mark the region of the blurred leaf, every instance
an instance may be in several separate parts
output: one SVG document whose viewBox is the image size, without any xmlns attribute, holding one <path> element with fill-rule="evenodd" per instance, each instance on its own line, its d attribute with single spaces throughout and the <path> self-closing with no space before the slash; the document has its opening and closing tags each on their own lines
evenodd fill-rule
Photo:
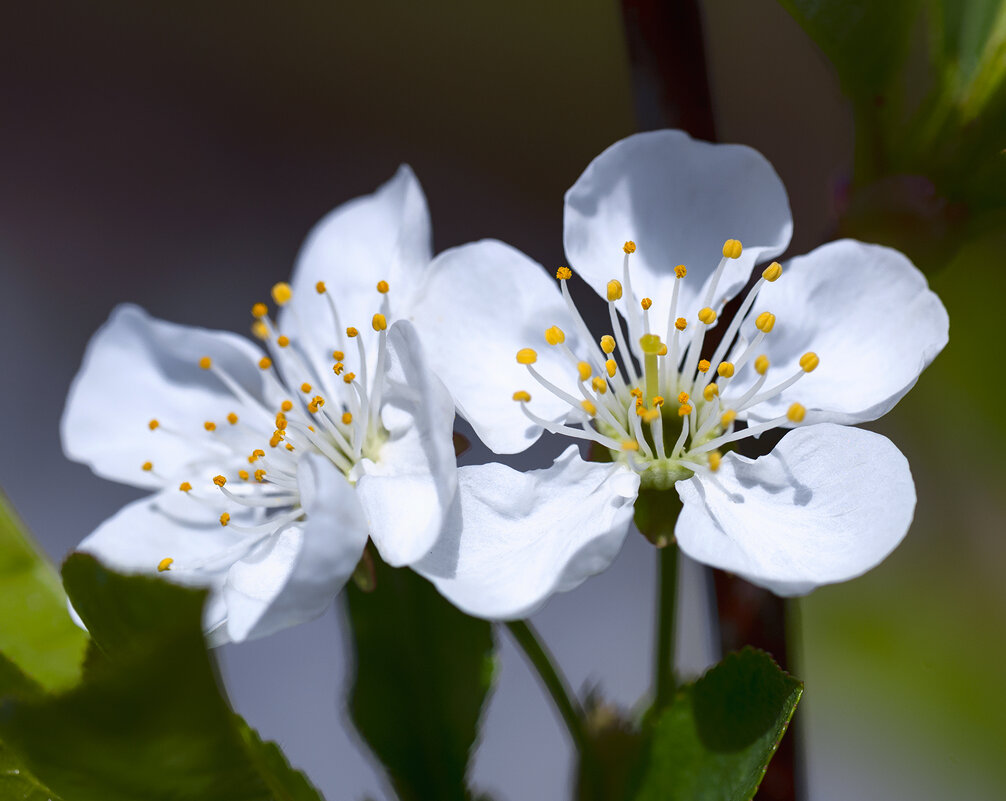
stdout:
<svg viewBox="0 0 1006 801">
<path fill-rule="evenodd" d="M 54 690 L 69 687 L 79 678 L 80 666 L 88 636 L 72 622 L 67 610 L 66 598 L 54 570 L 33 544 L 5 498 L 0 494 L 0 629 L 0 651 L 25 673 L 47 689 Z"/>
<path fill-rule="evenodd" d="M 214 666 L 202 638 L 201 621 L 205 591 L 183 588 L 158 579 L 117 575 L 103 568 L 91 557 L 77 554 L 68 559 L 63 572 L 68 593 L 107 659 L 93 661 L 82 684 L 63 694 L 32 699 L 7 700 L 0 708 L 0 736 L 25 762 L 33 774 L 71 801 L 319 801 L 320 796 L 300 773 L 290 768 L 275 745 L 263 743 L 231 709 L 220 691 Z"/>
<path fill-rule="evenodd" d="M 358 730 L 385 767 L 401 801 L 452 801 L 470 798 L 466 785 L 469 756 L 477 735 L 479 719 L 493 681 L 495 669 L 491 624 L 464 615 L 438 594 L 433 585 L 410 570 L 392 568 L 375 558 L 376 588 L 367 594 L 351 583 L 346 590 L 349 618 L 357 656 L 356 673 L 351 693 L 351 715 Z"/>
<path fill-rule="evenodd" d="M 649 761 L 637 801 L 746 801 L 754 796 L 766 769 L 791 719 L 803 691 L 803 684 L 780 670 L 768 654 L 749 648 L 728 656 L 696 682 L 681 689 L 672 706 L 667 709 L 655 725 L 650 750 Z"/>
<path fill-rule="evenodd" d="M 23 761 L 0 742 L 0 799 L 18 799 L 22 801 L 58 801 L 55 795 L 34 778 L 24 765 Z M 36 697 L 42 693 L 41 688 L 21 672 L 19 668 L 0 654 L 0 696 L 25 698 Z"/>
</svg>

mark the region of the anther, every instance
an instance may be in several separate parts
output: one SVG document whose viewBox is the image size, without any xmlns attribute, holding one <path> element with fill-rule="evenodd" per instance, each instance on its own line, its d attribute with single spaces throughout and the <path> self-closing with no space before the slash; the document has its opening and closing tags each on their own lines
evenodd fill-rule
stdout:
<svg viewBox="0 0 1006 801">
<path fill-rule="evenodd" d="M 636 250 L 636 244 L 631 240 L 625 242 L 623 246 L 623 250 L 625 254 L 633 254 Z"/>
<path fill-rule="evenodd" d="M 238 472 L 239 478 L 244 481 L 249 480 L 249 472 L 241 468 Z"/>
<path fill-rule="evenodd" d="M 639 443 L 635 440 L 626 440 L 621 443 L 621 449 L 624 451 L 639 451 Z"/>
<path fill-rule="evenodd" d="M 288 400 L 284 400 L 281 404 L 281 410 L 284 412 L 288 412 L 293 409 L 293 405 L 292 401 Z"/>
<path fill-rule="evenodd" d="M 265 323 L 258 319 L 252 326 L 251 329 L 254 336 L 259 339 L 264 341 L 268 339 L 269 335 L 269 330 Z"/>
<path fill-rule="evenodd" d="M 593 389 L 598 393 L 604 395 L 607 391 L 607 383 L 600 377 L 593 377 L 591 384 Z"/>
<path fill-rule="evenodd" d="M 614 377 L 617 372 L 617 362 L 613 359 L 608 359 L 605 363 L 606 371 L 609 377 Z"/>
<path fill-rule="evenodd" d="M 285 335 L 280 335 L 277 339 L 277 345 L 282 348 L 288 347 L 290 343 L 290 339 Z"/>
<path fill-rule="evenodd" d="M 642 398 L 642 390 L 637 387 L 630 389 L 630 395 L 631 395 L 639 400 Z"/>
<path fill-rule="evenodd" d="M 679 394 L 677 399 L 679 404 L 685 404 L 689 402 L 690 397 L 687 392 L 682 391 Z"/>
<path fill-rule="evenodd" d="M 782 266 L 777 262 L 773 262 L 762 272 L 762 277 L 769 282 L 774 282 L 782 275 Z"/>
<path fill-rule="evenodd" d="M 209 370 L 212 365 L 212 361 L 210 357 L 204 355 L 199 361 L 199 367 L 204 370 Z"/>
<path fill-rule="evenodd" d="M 663 406 L 665 399 L 661 396 L 657 395 L 652 398 L 651 402 L 652 402 L 653 406 L 658 408 Z"/>
<path fill-rule="evenodd" d="M 513 393 L 512 400 L 520 402 L 530 402 L 531 396 L 528 392 L 524 391 L 518 391 Z"/>
<path fill-rule="evenodd" d="M 786 415 L 790 421 L 798 423 L 803 421 L 806 414 L 806 408 L 799 403 L 793 403 L 788 409 Z"/>
<path fill-rule="evenodd" d="M 143 471 L 150 472 L 153 468 L 153 463 L 149 461 L 145 461 L 141 467 Z"/>
<path fill-rule="evenodd" d="M 812 352 L 807 352 L 800 358 L 799 363 L 800 367 L 807 373 L 812 372 L 819 365 L 820 361 L 816 353 Z"/>
<path fill-rule="evenodd" d="M 356 377 L 356 373 L 350 372 L 343 375 L 343 381 L 347 384 L 352 384 Z"/>
<path fill-rule="evenodd" d="M 618 280 L 612 279 L 607 284 L 607 297 L 608 301 L 616 301 L 622 297 L 622 285 Z"/>
<path fill-rule="evenodd" d="M 716 312 L 711 307 L 705 307 L 699 311 L 698 318 L 701 322 L 707 325 L 711 325 L 717 318 Z"/>
<path fill-rule="evenodd" d="M 680 279 L 686 277 L 687 273 L 687 267 L 682 264 L 676 266 L 674 270 L 676 278 Z"/>
<path fill-rule="evenodd" d="M 717 372 L 721 377 L 728 378 L 732 377 L 735 371 L 734 364 L 725 361 L 720 363 L 717 368 Z"/>
<path fill-rule="evenodd" d="M 647 297 L 642 299 L 640 303 L 643 310 L 649 310 L 652 305 L 652 299 Z"/>
<path fill-rule="evenodd" d="M 581 401 L 581 406 L 587 414 L 592 417 L 596 415 L 597 411 L 596 407 L 590 400 L 586 400 Z"/>
<path fill-rule="evenodd" d="M 684 417 L 688 415 L 693 411 L 692 407 L 688 404 L 683 404 L 678 408 L 678 413 L 680 417 Z"/>
<path fill-rule="evenodd" d="M 600 345 L 604 354 L 611 354 L 614 350 L 616 346 L 616 343 L 614 339 L 611 335 L 603 335 L 600 341 Z"/>
<path fill-rule="evenodd" d="M 387 323 L 385 315 L 379 313 L 375 313 L 372 319 L 372 326 L 375 331 L 382 331 L 387 329 Z"/>
<path fill-rule="evenodd" d="M 151 419 L 148 423 L 148 428 L 152 431 L 156 430 L 160 425 L 159 421 L 156 419 Z"/>
<path fill-rule="evenodd" d="M 701 373 L 705 373 L 711 368 L 711 364 L 707 359 L 703 359 L 698 362 L 697 366 L 697 370 Z"/>
<path fill-rule="evenodd" d="M 216 430 L 216 424 L 211 421 L 205 421 L 204 424 L 204 429 L 209 432 L 212 432 Z"/>
<path fill-rule="evenodd" d="M 770 362 L 766 355 L 762 354 L 755 359 L 754 365 L 756 372 L 760 375 L 765 375 L 770 366 Z"/>
<path fill-rule="evenodd" d="M 343 361 L 345 357 L 345 353 L 339 350 L 335 350 L 332 352 L 332 356 L 335 361 Z"/>
<path fill-rule="evenodd" d="M 324 281 L 318 281 L 315 286 L 316 292 L 319 294 L 324 294 L 326 291 L 326 285 Z"/>
<path fill-rule="evenodd" d="M 724 242 L 722 253 L 724 258 L 736 259 L 740 257 L 743 249 L 741 241 L 734 239 L 729 239 Z"/>
<path fill-rule="evenodd" d="M 657 409 L 649 409 L 643 411 L 642 417 L 644 422 L 651 424 L 660 418 L 660 411 Z"/>
<path fill-rule="evenodd" d="M 388 293 L 390 288 L 388 282 L 385 280 L 380 280 L 376 286 L 378 292 L 382 294 Z"/>
<path fill-rule="evenodd" d="M 290 443 L 286 443 L 285 446 L 286 449 L 291 452 L 295 450 L 295 447 Z"/>
<path fill-rule="evenodd" d="M 725 428 L 732 424 L 735 420 L 737 416 L 737 412 L 734 410 L 728 410 L 722 414 L 721 419 L 721 425 Z"/>
<path fill-rule="evenodd" d="M 675 328 L 679 331 L 684 331 L 687 327 L 687 322 L 686 318 L 682 317 L 678 317 L 675 321 Z"/>
<path fill-rule="evenodd" d="M 229 412 L 227 416 L 227 420 L 231 425 L 235 425 L 240 420 L 237 414 L 233 412 Z"/>
<path fill-rule="evenodd" d="M 579 377 L 581 382 L 587 381 L 592 375 L 592 369 L 589 363 L 582 361 L 580 361 L 577 366 Z"/>
<path fill-rule="evenodd" d="M 717 472 L 720 468 L 722 460 L 722 454 L 718 451 L 711 451 L 708 455 L 708 461 L 709 467 L 712 472 Z"/>
<path fill-rule="evenodd" d="M 221 514 L 219 519 L 221 526 L 227 526 L 230 521 L 231 517 L 227 511 Z"/>
<path fill-rule="evenodd" d="M 337 375 L 341 375 L 344 370 L 344 366 L 343 362 L 339 361 L 333 365 L 333 372 Z"/>
<path fill-rule="evenodd" d="M 537 360 L 537 355 L 536 351 L 530 348 L 523 348 L 517 352 L 516 359 L 519 364 L 527 365 L 534 364 Z"/>
<path fill-rule="evenodd" d="M 270 368 L 272 364 L 271 358 L 267 357 L 263 357 L 259 360 L 258 365 L 262 370 L 266 370 Z"/>
<path fill-rule="evenodd" d="M 301 391 L 306 394 L 311 392 L 312 387 L 309 383 L 305 382 L 300 387 Z"/>
<path fill-rule="evenodd" d="M 291 300 L 292 296 L 292 291 L 290 285 L 285 282 L 279 282 L 273 286 L 271 292 L 274 302 L 279 306 L 283 306 Z"/>
<path fill-rule="evenodd" d="M 342 414 L 341 418 L 342 424 L 348 425 L 352 423 L 353 417 L 351 413 L 347 411 Z"/>
<path fill-rule="evenodd" d="M 157 571 L 162 572 L 169 571 L 171 565 L 174 561 L 171 557 L 167 557 L 159 561 L 157 567 Z"/>
<path fill-rule="evenodd" d="M 264 458 L 265 454 L 263 449 L 256 449 L 252 451 L 252 456 L 256 458 Z"/>
<path fill-rule="evenodd" d="M 258 469 L 253 474 L 256 481 L 260 483 L 264 481 L 266 474 L 266 470 L 262 469 Z"/>
<path fill-rule="evenodd" d="M 179 490 L 186 493 L 191 491 L 192 485 L 187 481 L 182 481 L 179 486 Z"/>
<path fill-rule="evenodd" d="M 254 304 L 251 311 L 252 315 L 257 319 L 265 317 L 268 313 L 268 309 L 266 304 L 260 302 Z"/>
<path fill-rule="evenodd" d="M 346 333 L 349 338 L 353 338 L 358 336 L 358 330 L 354 327 L 351 326 L 346 329 Z"/>
<path fill-rule="evenodd" d="M 219 487 L 223 487 L 227 482 L 226 477 L 222 475 L 218 475 L 213 478 L 213 483 Z"/>
<path fill-rule="evenodd" d="M 714 382 L 708 384 L 703 390 L 703 397 L 708 402 L 712 401 L 718 394 L 718 385 Z"/>
<path fill-rule="evenodd" d="M 756 319 L 756 326 L 758 330 L 767 333 L 771 332 L 774 326 L 776 320 L 775 315 L 769 312 L 762 312 Z"/>
<path fill-rule="evenodd" d="M 556 272 L 556 278 L 559 280 L 569 280 L 572 276 L 572 272 L 570 268 L 566 266 L 560 266 Z"/>
<path fill-rule="evenodd" d="M 552 326 L 544 332 L 545 339 L 548 344 L 554 346 L 563 343 L 565 340 L 565 333 L 557 326 Z"/>
</svg>

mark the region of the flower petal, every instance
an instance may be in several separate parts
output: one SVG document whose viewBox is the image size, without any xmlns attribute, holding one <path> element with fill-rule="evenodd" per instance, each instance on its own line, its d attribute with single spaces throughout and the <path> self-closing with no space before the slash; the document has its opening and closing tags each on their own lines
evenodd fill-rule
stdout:
<svg viewBox="0 0 1006 801">
<path fill-rule="evenodd" d="M 808 409 L 806 421 L 852 423 L 875 420 L 895 406 L 948 341 L 948 315 L 939 298 L 928 287 L 925 277 L 902 253 L 886 247 L 841 239 L 788 262 L 780 279 L 764 286 L 752 312 L 769 311 L 776 315 L 776 324 L 764 342 L 764 351 L 771 363 L 768 387 L 800 371 L 799 360 L 806 351 L 814 351 L 821 361 L 818 367 L 780 395 L 751 409 L 751 418 L 765 420 L 781 415 L 792 402 L 798 401 Z M 748 338 L 755 334 L 751 319 L 744 324 Z M 753 380 L 749 370 L 744 380 Z"/>
<path fill-rule="evenodd" d="M 430 364 L 453 395 L 459 412 L 469 421 L 480 438 L 496 453 L 520 452 L 538 439 L 542 429 L 528 420 L 512 397 L 518 389 L 532 393 L 531 410 L 548 420 L 564 417 L 572 407 L 539 385 L 516 360 L 516 351 L 530 346 L 539 353 L 535 368 L 559 387 L 575 395 L 576 370 L 557 348 L 544 344 L 544 330 L 556 324 L 566 333 L 567 343 L 576 353 L 577 344 L 570 314 L 556 287 L 541 266 L 519 251 L 497 240 L 482 240 L 443 252 L 433 263 L 412 308 L 412 317 Z"/>
<path fill-rule="evenodd" d="M 356 568 L 367 540 L 367 525 L 353 487 L 330 461 L 314 453 L 302 458 L 298 466 L 298 484 L 306 519 L 269 540 L 230 568 L 223 591 L 228 611 L 227 629 L 231 640 L 238 641 L 266 636 L 283 628 L 305 622 L 323 613 Z"/>
<path fill-rule="evenodd" d="M 886 437 L 868 431 L 830 424 L 822 424 L 790 430 L 769 455 L 753 460 L 731 453 L 723 458 L 720 470 L 711 477 L 698 475 L 676 485 L 684 506 L 674 532 L 681 548 L 694 560 L 735 573 L 784 597 L 805 594 L 820 585 L 844 581 L 859 576 L 885 559 L 903 539 L 911 522 L 916 501 L 915 488 L 906 459 Z"/>
<path fill-rule="evenodd" d="M 431 580 L 445 597 L 468 614 L 489 619 L 514 619 L 528 616 L 553 593 L 573 589 L 589 576 L 604 570 L 618 553 L 630 524 L 640 478 L 625 466 L 585 462 L 574 445 L 569 448 L 547 469 L 522 473 L 497 463 L 459 468 L 459 503 L 433 553 L 413 568 Z"/>
<path fill-rule="evenodd" d="M 375 289 L 379 281 L 387 281 L 390 288 L 388 296 L 392 313 L 397 317 L 406 311 L 416 286 L 432 258 L 431 222 L 422 188 L 410 167 L 402 165 L 391 179 L 371 194 L 355 198 L 339 206 L 317 223 L 304 242 L 291 278 L 293 298 L 280 314 L 278 322 L 281 332 L 296 339 L 325 381 L 330 378 L 332 349 L 347 346 L 344 330 L 337 330 L 327 299 L 316 291 L 317 282 L 323 281 L 338 310 L 340 329 L 352 326 L 359 330 L 365 344 L 371 376 L 376 362 L 376 335 L 371 326 L 372 316 L 381 310 L 383 296 Z M 356 358 L 355 349 L 349 353 L 351 360 Z"/>
<path fill-rule="evenodd" d="M 152 318 L 136 305 L 119 305 L 88 345 L 81 368 L 71 386 L 60 426 L 64 451 L 69 458 L 89 465 L 98 476 L 142 487 L 160 487 L 187 465 L 219 456 L 221 451 L 214 447 L 214 436 L 203 429 L 205 421 L 221 422 L 231 410 L 241 415 L 246 409 L 211 371 L 200 369 L 199 358 L 208 356 L 254 397 L 262 396 L 262 378 L 256 364 L 262 353 L 250 342 L 233 334 L 173 324 Z M 147 425 L 151 419 L 158 419 L 162 427 L 152 431 Z M 154 470 L 147 473 L 140 468 L 147 461 L 153 462 Z"/>
<path fill-rule="evenodd" d="M 399 321 L 392 326 L 388 335 L 389 360 L 381 421 L 390 434 L 376 461 L 365 459 L 362 463 L 364 474 L 357 483 L 357 494 L 369 520 L 370 534 L 382 558 L 393 566 L 407 565 L 423 557 L 431 548 L 442 530 L 444 519 L 454 499 L 457 488 L 457 470 L 453 441 L 454 401 L 442 383 L 428 367 L 414 328 L 408 321 Z"/>
<path fill-rule="evenodd" d="M 747 280 L 753 265 L 779 255 L 788 246 L 793 228 L 785 189 L 769 162 L 754 149 L 738 145 L 720 145 L 694 140 L 682 131 L 664 130 L 633 135 L 610 146 L 593 161 L 565 195 L 564 247 L 571 266 L 604 298 L 607 280 L 622 277 L 622 244 L 631 239 L 638 246 L 630 261 L 636 301 L 646 295 L 653 299 L 650 316 L 657 321 L 657 333 L 663 334 L 669 309 L 675 266 L 684 263 L 690 272 L 681 284 L 678 314 L 693 322 L 701 303 L 700 291 L 722 257 L 724 240 L 739 239 L 743 244 L 742 257 L 728 262 L 713 301 L 733 296 Z"/>
</svg>

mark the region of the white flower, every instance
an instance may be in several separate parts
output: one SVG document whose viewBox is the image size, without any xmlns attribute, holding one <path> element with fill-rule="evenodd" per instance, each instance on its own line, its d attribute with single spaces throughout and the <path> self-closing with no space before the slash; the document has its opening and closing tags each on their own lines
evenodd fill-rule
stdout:
<svg viewBox="0 0 1006 801">
<path fill-rule="evenodd" d="M 369 535 L 385 561 L 397 566 L 412 563 L 430 551 L 456 493 L 452 399 L 426 366 L 412 324 L 402 319 L 432 259 L 429 217 L 423 193 L 410 169 L 404 167 L 374 194 L 347 202 L 320 222 L 303 246 L 291 284 L 278 283 L 271 294 L 281 313 L 271 322 L 265 303 L 254 305 L 255 328 L 268 352 L 233 334 L 181 326 L 155 320 L 134 306 L 120 306 L 93 338 L 70 392 L 62 422 L 63 447 L 70 458 L 87 463 L 100 476 L 152 490 L 156 494 L 126 506 L 79 545 L 118 570 L 157 572 L 179 582 L 212 587 L 204 625 L 213 643 L 262 636 L 321 614 L 355 569 Z"/>
<path fill-rule="evenodd" d="M 874 420 L 893 407 L 947 342 L 948 316 L 920 273 L 900 252 L 849 240 L 830 243 L 783 266 L 771 262 L 718 331 L 725 305 L 743 288 L 754 268 L 785 251 L 793 228 L 785 190 L 766 159 L 748 147 L 700 143 L 677 131 L 659 131 L 622 140 L 595 159 L 565 196 L 565 244 L 569 263 L 608 304 L 611 328 L 599 341 L 592 337 L 566 289 L 569 268 L 558 269 L 559 292 L 539 265 L 503 243 L 482 240 L 438 256 L 413 316 L 436 369 L 479 436 L 498 453 L 518 452 L 536 441 L 543 429 L 592 442 L 611 462 L 584 462 L 573 445 L 548 469 L 522 474 L 498 464 L 460 468 L 460 509 L 432 554 L 418 566 L 451 601 L 472 614 L 495 618 L 524 617 L 555 591 L 569 589 L 610 563 L 626 534 L 639 488 L 676 491 L 683 502 L 675 537 L 686 554 L 786 596 L 805 593 L 818 585 L 850 579 L 878 564 L 904 537 L 913 515 L 916 493 L 905 458 L 885 437 L 844 425 Z M 769 455 L 751 460 L 723 448 L 773 428 L 792 428 Z"/>
</svg>

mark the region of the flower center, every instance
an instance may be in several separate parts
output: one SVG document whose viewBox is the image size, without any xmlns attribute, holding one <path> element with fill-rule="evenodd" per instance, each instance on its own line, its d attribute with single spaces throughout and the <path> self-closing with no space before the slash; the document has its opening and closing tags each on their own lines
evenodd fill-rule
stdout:
<svg viewBox="0 0 1006 801">
<path fill-rule="evenodd" d="M 776 317 L 770 312 L 751 313 L 763 284 L 779 280 L 783 269 L 776 261 L 767 267 L 748 293 L 709 358 L 702 358 L 707 332 L 716 325 L 723 310 L 712 305 L 719 279 L 728 260 L 741 257 L 742 244 L 732 239 L 724 242 L 722 257 L 705 292 L 702 307 L 693 321 L 677 316 L 680 285 L 689 272 L 683 264 L 676 267 L 664 340 L 656 331 L 650 318 L 651 298 L 636 300 L 631 286 L 630 257 L 637 247 L 630 241 L 623 246 L 622 280 L 612 279 L 606 286 L 611 332 L 595 343 L 565 284 L 573 271 L 561 266 L 556 274 L 563 296 L 586 351 L 577 356 L 566 343 L 565 331 L 554 325 L 544 333 L 547 346 L 559 348 L 577 373 L 578 398 L 557 386 L 536 370 L 537 353 L 529 347 L 518 351 L 517 358 L 537 383 L 569 404 L 570 410 L 561 420 L 545 420 L 530 409 L 531 394 L 523 389 L 512 396 L 527 417 L 548 431 L 591 441 L 606 448 L 613 460 L 623 462 L 640 474 L 642 487 L 664 489 L 698 471 L 717 472 L 724 446 L 782 425 L 802 422 L 806 409 L 794 402 L 783 416 L 737 430 L 738 416 L 784 391 L 818 366 L 819 358 L 811 351 L 801 357 L 799 371 L 766 387 L 770 370 L 769 358 L 757 351 L 775 326 Z M 757 378 L 743 391 L 733 388 L 734 378 L 751 362 Z M 756 333 L 748 343 L 740 334 L 741 323 L 753 317 Z M 625 320 L 625 331 L 618 316 Z"/>
</svg>

